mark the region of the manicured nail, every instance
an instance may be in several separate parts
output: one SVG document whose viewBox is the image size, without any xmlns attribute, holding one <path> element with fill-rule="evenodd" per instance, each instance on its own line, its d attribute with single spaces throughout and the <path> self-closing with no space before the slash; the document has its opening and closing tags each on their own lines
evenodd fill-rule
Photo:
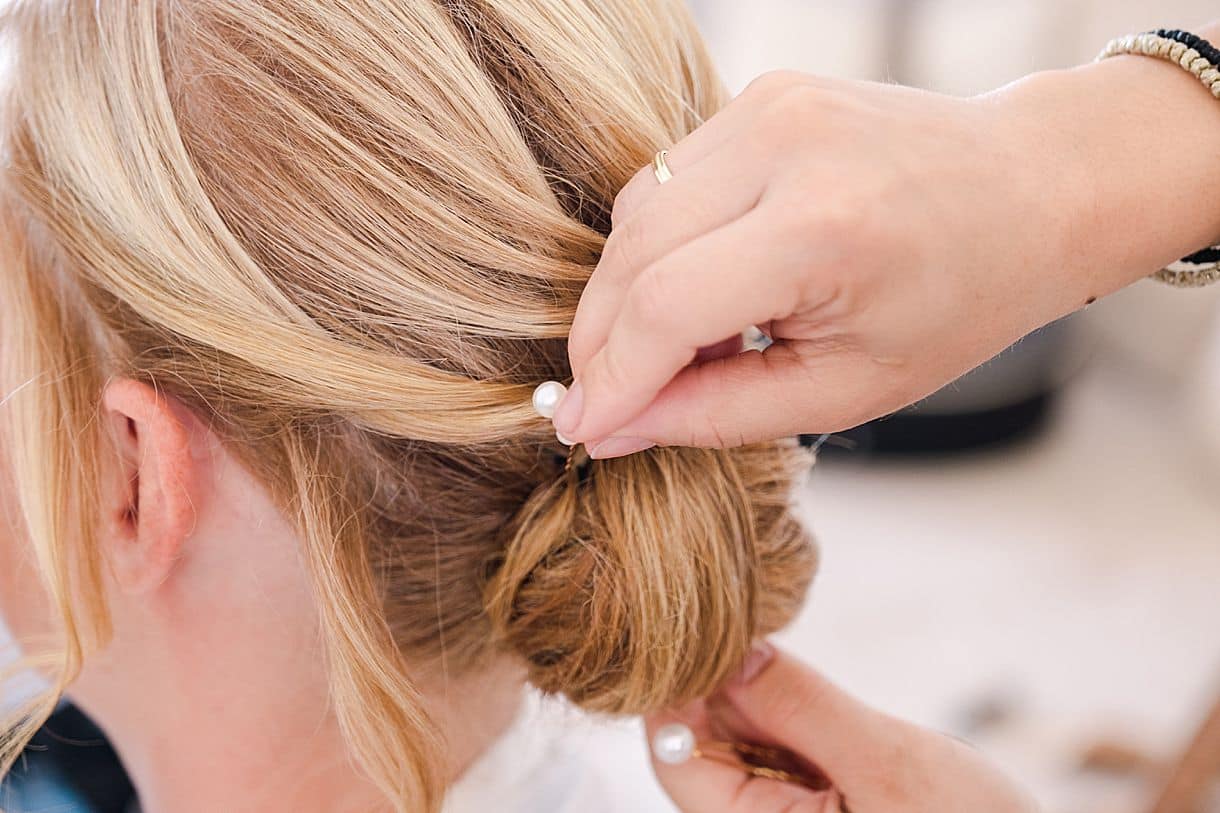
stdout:
<svg viewBox="0 0 1220 813">
<path fill-rule="evenodd" d="M 745 686 L 753 682 L 771 662 L 775 656 L 775 651 L 766 641 L 759 641 L 754 646 L 739 671 L 730 682 L 737 686 Z"/>
<path fill-rule="evenodd" d="M 580 382 L 575 382 L 560 402 L 554 414 L 553 421 L 556 429 L 559 433 L 569 437 L 573 437 L 581 421 L 584 407 L 583 398 L 583 389 Z"/>
<path fill-rule="evenodd" d="M 654 442 L 642 438 L 622 437 L 612 437 L 598 443 L 589 448 L 589 457 L 596 459 L 603 459 L 621 457 L 640 452 L 655 446 Z"/>
</svg>

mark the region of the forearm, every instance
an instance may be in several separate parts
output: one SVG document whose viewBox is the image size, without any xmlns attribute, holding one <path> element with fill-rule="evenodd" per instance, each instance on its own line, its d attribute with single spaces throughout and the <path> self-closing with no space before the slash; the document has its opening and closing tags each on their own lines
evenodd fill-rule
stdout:
<svg viewBox="0 0 1220 813">
<path fill-rule="evenodd" d="M 1191 74 L 1163 60 L 1145 56 L 1122 56 L 1074 69 L 1037 74 L 996 94 L 1021 107 L 1027 120 L 1034 121 L 1041 147 L 1058 153 L 1045 161 L 1047 195 L 1064 213 L 1056 239 L 1063 241 L 1063 266 L 1049 271 L 1063 275 L 1064 312 L 1132 283 L 1178 258 L 1220 241 L 1220 103 Z M 1220 23 L 1195 30 L 1200 36 L 1220 42 Z"/>
</svg>

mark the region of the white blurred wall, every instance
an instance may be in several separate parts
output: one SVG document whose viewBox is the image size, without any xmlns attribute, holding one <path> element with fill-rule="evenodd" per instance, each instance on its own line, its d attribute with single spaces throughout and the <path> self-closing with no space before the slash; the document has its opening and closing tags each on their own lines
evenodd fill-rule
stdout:
<svg viewBox="0 0 1220 813">
<path fill-rule="evenodd" d="M 835 76 L 880 80 L 891 79 L 954 93 L 971 93 L 993 88 L 1032 70 L 1070 65 L 1092 58 L 1111 36 L 1163 26 L 1190 28 L 1220 16 L 1220 5 L 1211 0 L 915 0 L 693 0 L 694 6 L 730 87 L 739 90 L 755 75 L 771 68 L 788 68 Z"/>
</svg>

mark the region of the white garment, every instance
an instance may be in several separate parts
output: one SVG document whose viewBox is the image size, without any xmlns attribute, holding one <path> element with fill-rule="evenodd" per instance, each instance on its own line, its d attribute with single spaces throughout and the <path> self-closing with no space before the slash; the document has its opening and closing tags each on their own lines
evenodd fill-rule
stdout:
<svg viewBox="0 0 1220 813">
<path fill-rule="evenodd" d="M 449 791 L 442 813 L 647 813 L 668 813 L 674 810 L 656 783 L 647 764 L 644 742 L 638 723 L 596 722 L 556 701 L 543 699 L 530 692 L 517 719 L 506 733 L 478 760 Z"/>
</svg>

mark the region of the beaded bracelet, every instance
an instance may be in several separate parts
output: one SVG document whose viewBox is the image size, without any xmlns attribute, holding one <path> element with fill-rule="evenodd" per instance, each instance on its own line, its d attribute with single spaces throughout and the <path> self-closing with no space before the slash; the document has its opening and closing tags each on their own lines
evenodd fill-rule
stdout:
<svg viewBox="0 0 1220 813">
<path fill-rule="evenodd" d="M 1220 99 L 1220 51 L 1205 39 L 1181 30 L 1159 30 L 1121 37 L 1111 41 L 1099 55 L 1098 60 L 1125 54 L 1153 56 L 1177 64 L 1200 80 L 1216 99 Z M 1220 281 L 1220 244 L 1195 253 L 1153 274 L 1154 279 L 1177 287 L 1200 287 Z"/>
</svg>

